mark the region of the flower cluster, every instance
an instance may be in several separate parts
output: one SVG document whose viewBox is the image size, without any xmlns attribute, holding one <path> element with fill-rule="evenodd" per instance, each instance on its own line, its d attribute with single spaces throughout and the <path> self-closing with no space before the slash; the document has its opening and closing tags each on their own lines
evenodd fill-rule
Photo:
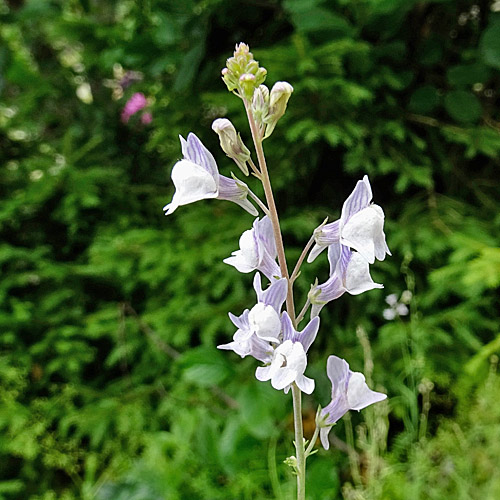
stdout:
<svg viewBox="0 0 500 500">
<path fill-rule="evenodd" d="M 297 328 L 304 314 L 297 319 L 288 301 L 293 301 L 292 288 L 298 273 L 289 278 L 281 240 L 275 236 L 279 225 L 275 209 L 269 202 L 270 182 L 264 183 L 268 168 L 261 164 L 262 149 L 257 151 L 260 169 L 251 161 L 251 153 L 230 121 L 219 117 L 211 127 L 218 134 L 222 150 L 234 161 L 245 175 L 249 175 L 249 166 L 262 182 L 266 193 L 267 207 L 240 179 L 221 175 L 213 155 L 193 133 L 180 138 L 183 158 L 175 163 L 171 176 L 176 189 L 171 202 L 163 208 L 167 216 L 180 206 L 204 199 L 213 198 L 232 201 L 255 217 L 252 227 L 243 232 L 239 240 L 239 248 L 223 261 L 243 273 L 255 272 L 253 286 L 257 300 L 251 309 L 245 309 L 239 316 L 229 313 L 230 319 L 236 328 L 232 341 L 218 346 L 219 350 L 231 350 L 242 357 L 251 356 L 263 364 L 256 368 L 255 377 L 261 381 L 269 381 L 275 389 L 288 392 L 293 386 L 308 394 L 313 392 L 316 382 L 305 375 L 308 351 L 317 336 L 320 324 L 319 315 L 325 304 L 338 298 L 346 292 L 355 295 L 383 286 L 373 281 L 368 270 L 370 265 L 390 254 L 384 235 L 384 213 L 381 207 L 372 203 L 372 191 L 367 175 L 358 181 L 354 189 L 343 205 L 340 218 L 334 222 L 321 224 L 313 233 L 314 244 L 306 260 L 312 263 L 326 248 L 329 265 L 329 276 L 325 283 L 312 285 L 303 312 L 311 305 L 311 319 L 301 331 Z M 223 78 L 229 89 L 243 100 L 249 119 L 256 150 L 262 147 L 262 141 L 271 134 L 278 120 L 284 113 L 293 88 L 287 82 L 277 82 L 270 91 L 263 84 L 267 71 L 259 66 L 245 44 L 239 44 L 223 72 Z M 362 374 L 351 371 L 347 361 L 331 355 L 327 363 L 327 373 L 332 385 L 332 400 L 317 416 L 317 429 L 324 447 L 328 448 L 328 431 L 349 409 L 359 410 L 387 396 L 369 389 Z M 262 217 L 248 198 L 252 199 L 265 212 Z M 299 262 L 307 255 L 308 245 Z M 268 282 L 263 285 L 263 275 Z"/>
</svg>

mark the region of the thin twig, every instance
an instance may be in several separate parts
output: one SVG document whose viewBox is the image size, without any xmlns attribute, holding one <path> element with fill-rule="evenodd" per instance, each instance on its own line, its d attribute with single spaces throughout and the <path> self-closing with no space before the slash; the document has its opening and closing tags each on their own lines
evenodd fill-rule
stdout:
<svg viewBox="0 0 500 500">
<path fill-rule="evenodd" d="M 249 189 L 248 192 L 248 194 L 257 204 L 267 216 L 270 216 L 270 213 L 268 208 L 260 199 L 254 192 Z"/>
<path fill-rule="evenodd" d="M 313 244 L 314 244 L 315 240 L 314 234 L 313 234 L 306 245 L 301 254 L 297 262 L 290 278 L 290 281 L 293 283 L 296 279 L 300 270 L 300 268 L 306 256 L 306 255 Z"/>
<path fill-rule="evenodd" d="M 296 322 L 297 326 L 298 326 L 304 317 L 311 303 L 309 298 L 307 298 L 306 302 L 303 307 L 298 316 L 297 317 Z"/>
</svg>

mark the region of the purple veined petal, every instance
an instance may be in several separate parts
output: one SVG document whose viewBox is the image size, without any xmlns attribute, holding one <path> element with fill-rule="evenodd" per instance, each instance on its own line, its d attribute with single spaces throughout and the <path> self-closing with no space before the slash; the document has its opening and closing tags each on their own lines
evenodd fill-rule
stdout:
<svg viewBox="0 0 500 500">
<path fill-rule="evenodd" d="M 291 319 L 286 311 L 282 313 L 281 322 L 283 338 L 283 342 L 289 340 L 293 342 L 297 342 L 297 333 L 293 327 Z"/>
<path fill-rule="evenodd" d="M 220 175 L 218 175 L 218 181 L 219 193 L 217 197 L 218 199 L 231 201 L 237 204 L 252 215 L 257 216 L 258 212 L 257 210 L 247 198 L 248 188 L 245 183 Z"/>
<path fill-rule="evenodd" d="M 180 206 L 204 199 L 212 198 L 216 198 L 218 194 L 217 186 L 213 179 L 208 172 L 198 165 L 188 160 L 181 160 L 174 165 L 171 175 L 172 180 L 176 189 L 171 203 L 166 205 L 163 209 L 168 215 L 172 213 Z"/>
<path fill-rule="evenodd" d="M 327 426 L 329 427 L 324 427 L 320 429 L 320 439 L 321 443 L 325 450 L 329 450 L 329 443 L 328 436 L 332 426 Z"/>
<path fill-rule="evenodd" d="M 316 258 L 327 246 L 332 245 L 338 242 L 340 238 L 340 219 L 331 223 L 324 225 L 320 226 L 314 230 L 315 244 L 311 250 L 307 259 L 308 264 L 309 263 L 313 262 Z"/>
<path fill-rule="evenodd" d="M 335 272 L 326 282 L 311 289 L 308 295 L 312 305 L 311 312 L 311 319 L 319 315 L 319 313 L 324 306 L 329 302 L 338 298 L 346 292 L 346 289 L 340 277 Z"/>
<path fill-rule="evenodd" d="M 302 344 L 305 352 L 307 353 L 310 347 L 314 341 L 317 335 L 319 329 L 320 321 L 320 317 L 314 317 L 299 334 L 300 336 L 300 341 Z"/>
<path fill-rule="evenodd" d="M 293 342 L 300 342 L 306 354 L 317 335 L 319 328 L 320 321 L 319 317 L 316 317 L 311 320 L 301 332 L 296 331 L 286 310 L 282 315 L 281 322 L 282 327 L 283 341 L 290 340 Z"/>
<path fill-rule="evenodd" d="M 272 358 L 272 352 L 273 350 L 268 343 L 259 339 L 254 335 L 248 339 L 243 341 L 234 340 L 230 343 L 217 346 L 218 349 L 227 350 L 231 350 L 243 358 L 249 355 L 262 362 L 269 363 Z"/>
<path fill-rule="evenodd" d="M 199 165 L 207 171 L 214 179 L 217 184 L 219 183 L 218 175 L 219 175 L 216 162 L 213 156 L 196 135 L 190 132 L 187 139 L 184 143 L 181 137 L 181 144 L 183 155 L 189 160 Z"/>
<path fill-rule="evenodd" d="M 371 264 L 373 264 L 377 255 L 381 261 L 385 258 L 387 247 L 383 230 L 384 220 L 384 214 L 382 209 L 377 205 L 370 205 L 352 216 L 347 223 L 343 227 L 341 240 L 342 244 L 350 247 L 357 251 Z"/>
<path fill-rule="evenodd" d="M 329 273 L 331 277 L 336 271 L 341 256 L 342 246 L 339 241 L 327 247 L 328 249 L 328 258 L 330 269 Z M 342 272 L 339 273 L 342 275 Z"/>
<path fill-rule="evenodd" d="M 258 269 L 272 282 L 282 279 L 281 271 L 279 266 L 276 261 L 272 259 L 268 256 L 266 252 L 262 261 Z"/>
<path fill-rule="evenodd" d="M 379 392 L 373 391 L 367 386 L 364 375 L 359 372 L 352 372 L 347 391 L 347 399 L 349 408 L 358 411 L 374 403 L 379 402 L 387 398 L 387 395 Z"/>
<path fill-rule="evenodd" d="M 226 344 L 218 345 L 216 349 L 227 350 L 231 350 L 237 354 L 242 358 L 243 358 L 250 354 L 250 350 L 249 345 L 245 342 L 235 341 Z"/>
<path fill-rule="evenodd" d="M 254 278 L 254 287 L 259 302 L 272 306 L 277 313 L 280 313 L 284 302 L 285 302 L 288 290 L 288 284 L 285 278 L 273 281 L 269 287 L 265 290 L 262 290 L 261 285 L 261 278 L 258 272 Z"/>
<path fill-rule="evenodd" d="M 336 356 L 332 355 L 327 358 L 327 375 L 331 382 L 332 386 L 332 398 L 338 390 L 347 390 L 347 385 L 349 378 L 349 371 L 350 373 L 349 364 L 345 360 Z"/>
<path fill-rule="evenodd" d="M 247 309 L 238 317 L 236 316 L 230 312 L 228 314 L 229 317 L 232 322 L 237 328 L 242 329 L 248 329 L 249 327 L 248 320 L 248 316 L 249 310 Z"/>
<path fill-rule="evenodd" d="M 268 216 L 264 216 L 262 219 L 255 224 L 256 235 L 259 242 L 267 252 L 271 259 L 276 259 L 277 255 L 276 245 L 275 241 L 273 228 L 271 220 Z"/>
<path fill-rule="evenodd" d="M 250 328 L 245 328 L 241 329 L 239 328 L 235 333 L 233 336 L 233 340 L 236 342 L 246 342 L 252 337 L 253 333 L 252 329 Z"/>
<path fill-rule="evenodd" d="M 352 295 L 357 295 L 369 290 L 377 288 L 383 288 L 382 284 L 375 283 L 372 279 L 369 272 L 369 263 L 357 252 L 353 252 L 346 269 L 345 273 L 344 284 L 346 291 Z"/>
<path fill-rule="evenodd" d="M 346 224 L 349 219 L 352 216 L 369 205 L 372 199 L 372 192 L 368 177 L 366 174 L 362 180 L 358 181 L 353 191 L 344 203 L 343 205 L 341 217 L 342 225 Z"/>
<path fill-rule="evenodd" d="M 253 227 L 257 243 L 259 256 L 259 264 L 258 268 L 271 282 L 282 277 L 281 271 L 276 261 L 277 254 L 272 223 L 268 216 L 265 216 L 261 219 L 257 219 L 254 223 Z"/>
<path fill-rule="evenodd" d="M 332 395 L 332 400 L 321 412 L 321 416 L 325 421 L 327 425 L 333 425 L 349 411 L 349 407 L 347 402 L 346 393 L 343 391 Z"/>
<path fill-rule="evenodd" d="M 256 272 L 256 273 L 253 280 L 253 287 L 256 293 L 258 302 L 264 302 L 263 298 L 264 296 L 264 292 L 262 288 L 261 276 L 259 272 Z"/>
</svg>

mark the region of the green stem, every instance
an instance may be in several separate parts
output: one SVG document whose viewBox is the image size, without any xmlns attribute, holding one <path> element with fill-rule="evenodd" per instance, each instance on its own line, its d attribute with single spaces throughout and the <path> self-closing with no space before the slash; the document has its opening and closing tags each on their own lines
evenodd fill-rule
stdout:
<svg viewBox="0 0 500 500">
<path fill-rule="evenodd" d="M 302 414 L 301 401 L 301 391 L 294 382 L 292 385 L 292 391 L 294 415 L 295 442 L 297 465 L 297 500 L 305 500 L 305 491 L 306 483 L 305 479 L 306 461 L 304 446 Z"/>
<path fill-rule="evenodd" d="M 319 426 L 316 426 L 315 431 L 305 452 L 305 458 L 307 459 L 308 457 L 311 453 L 314 447 L 319 434 L 320 430 Z"/>
</svg>

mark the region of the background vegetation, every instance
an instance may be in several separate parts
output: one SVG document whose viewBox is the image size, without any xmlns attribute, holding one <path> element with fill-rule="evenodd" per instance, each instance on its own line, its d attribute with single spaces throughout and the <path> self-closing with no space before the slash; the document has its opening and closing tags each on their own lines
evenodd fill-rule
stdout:
<svg viewBox="0 0 500 500">
<path fill-rule="evenodd" d="M 498 1 L 426 0 L 182 0 L 0 0 L 0 498 L 36 500 L 289 499 L 295 482 L 281 461 L 292 452 L 291 398 L 254 379 L 255 361 L 214 349 L 234 333 L 226 311 L 238 313 L 254 301 L 251 280 L 223 263 L 253 219 L 231 203 L 207 201 L 183 207 L 167 220 L 160 209 L 171 199 L 170 169 L 181 154 L 177 135 L 194 131 L 216 155 L 223 174 L 235 168 L 223 154 L 209 125 L 215 117 L 228 116 L 250 141 L 239 100 L 226 92 L 219 73 L 236 42 L 246 41 L 269 74 L 268 84 L 287 79 L 295 89 L 286 115 L 265 145 L 291 263 L 296 259 L 313 229 L 326 217 L 338 218 L 341 204 L 361 175 L 368 172 L 376 199 L 386 212 L 386 232 L 393 257 L 372 267 L 373 278 L 386 286 L 357 297 L 344 296 L 324 310 L 308 373 L 318 382 L 314 397 L 305 400 L 306 433 L 312 434 L 315 405 L 328 403 L 330 388 L 324 370 L 327 354 L 344 356 L 355 370 L 365 370 L 376 388 L 388 391 L 388 402 L 347 418 L 335 427 L 335 448 L 310 459 L 308 479 L 310 499 L 500 499 L 500 379 L 497 373 L 500 333 L 498 286 L 500 282 L 500 201 L 498 184 L 500 143 L 500 5 Z M 125 102 L 135 92 L 143 92 L 150 101 L 153 123 L 144 126 L 135 115 L 126 125 L 119 118 Z M 384 320 L 385 296 L 412 291 L 409 316 Z M 305 268 L 298 300 L 303 300 L 314 277 L 324 280 L 327 266 L 320 260 Z M 127 86 L 122 73 L 139 71 L 143 78 Z"/>
</svg>

